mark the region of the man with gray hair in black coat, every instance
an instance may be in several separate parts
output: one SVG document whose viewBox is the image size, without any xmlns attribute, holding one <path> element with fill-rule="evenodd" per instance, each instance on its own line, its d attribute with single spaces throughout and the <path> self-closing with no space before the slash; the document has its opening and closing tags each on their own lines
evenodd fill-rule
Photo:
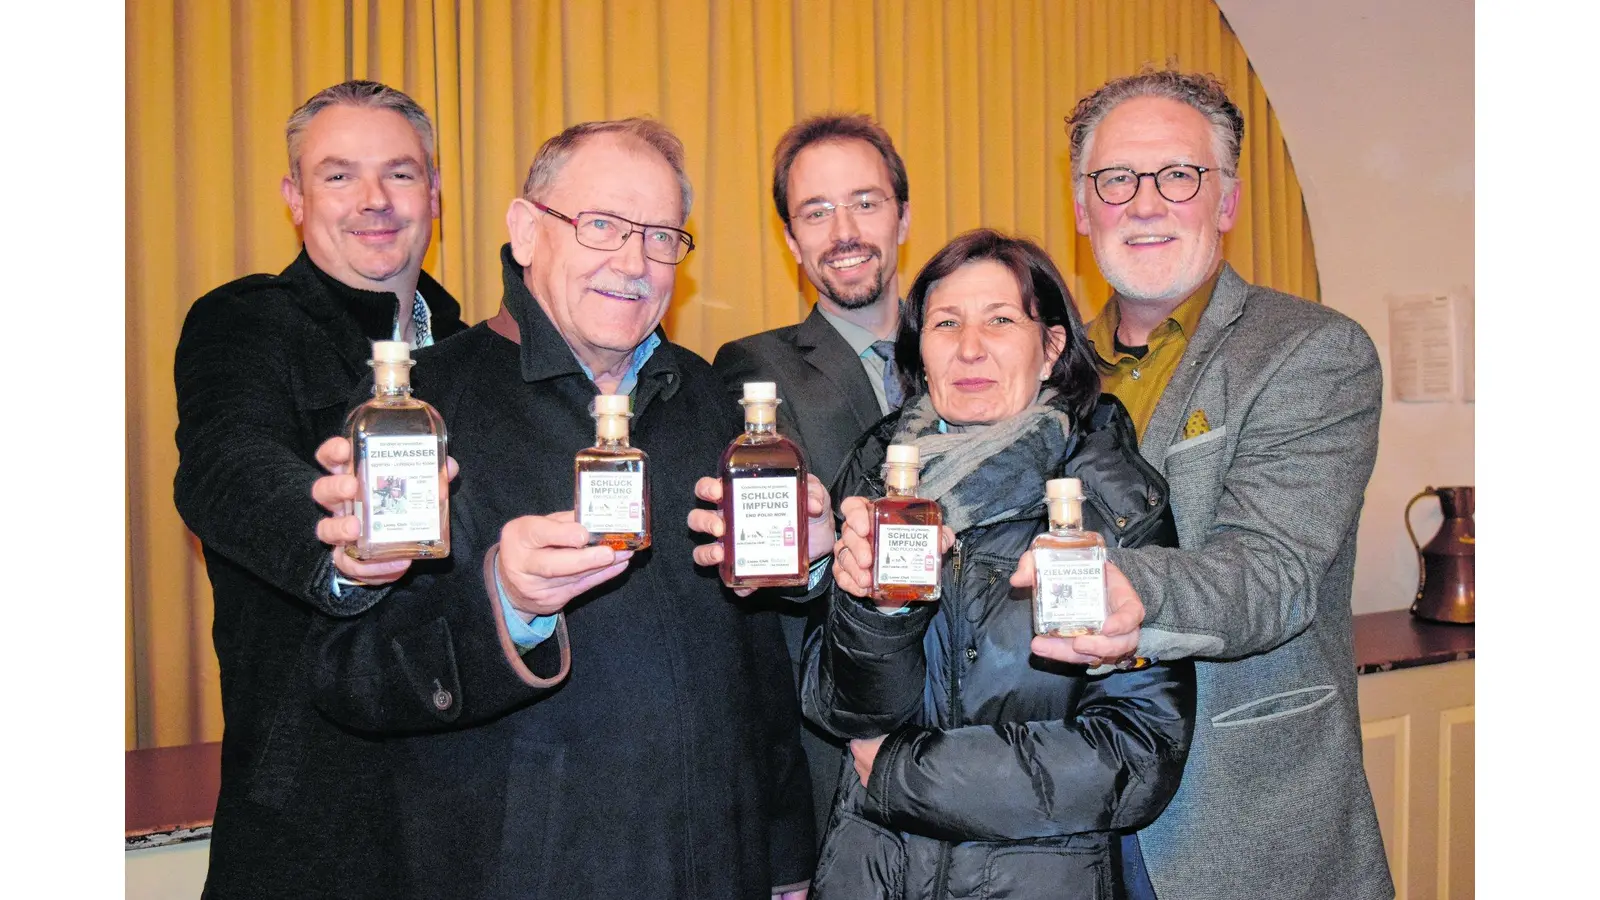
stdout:
<svg viewBox="0 0 1600 900">
<path fill-rule="evenodd" d="M 440 206 L 432 126 L 426 113 L 406 94 L 373 81 L 351 81 L 322 90 L 293 113 L 286 128 L 290 167 L 281 189 L 305 245 L 298 258 L 279 275 L 251 275 L 218 288 L 194 302 L 175 351 L 179 463 L 173 491 L 177 509 L 202 546 L 215 606 L 213 640 L 220 667 L 224 726 L 220 793 L 214 818 L 206 896 L 212 898 L 392 897 L 386 834 L 394 819 L 383 746 L 328 723 L 314 710 L 300 650 L 312 621 L 360 612 L 362 599 L 330 592 L 335 577 L 381 582 L 398 574 L 391 563 L 360 564 L 342 554 L 334 556 L 309 534 L 321 512 L 305 493 L 320 473 L 313 460 L 316 446 L 336 431 L 366 371 L 372 340 L 405 340 L 422 347 L 462 330 L 458 304 L 421 267 Z"/>
</svg>

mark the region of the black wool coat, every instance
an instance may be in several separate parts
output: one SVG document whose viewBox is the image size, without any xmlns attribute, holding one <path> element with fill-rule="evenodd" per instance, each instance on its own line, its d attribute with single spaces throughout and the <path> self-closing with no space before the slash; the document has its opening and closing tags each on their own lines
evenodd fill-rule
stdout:
<svg viewBox="0 0 1600 900">
<path fill-rule="evenodd" d="M 312 706 L 301 650 L 311 621 L 358 611 L 347 601 L 332 601 L 324 588 L 331 573 L 329 550 L 314 537 L 323 512 L 310 498 L 310 484 L 322 474 L 312 455 L 319 444 L 340 431 L 347 410 L 369 371 L 370 341 L 392 336 L 396 297 L 332 285 L 304 252 L 279 275 L 253 275 L 225 284 L 196 301 L 187 315 L 175 355 L 179 462 L 173 490 L 177 511 L 202 545 L 215 605 L 213 640 L 220 666 L 224 728 L 220 793 L 212 835 L 207 891 L 208 898 L 392 897 L 386 877 L 397 863 L 384 846 L 394 809 L 385 792 L 383 747 L 324 721 Z M 463 329 L 459 305 L 424 272 L 418 286 L 429 306 L 434 336 L 440 340 Z"/>
<path fill-rule="evenodd" d="M 460 473 L 453 485 L 450 560 L 419 565 L 362 616 L 318 624 L 311 665 L 323 713 L 348 726 L 393 736 L 402 856 L 401 897 L 767 898 L 772 887 L 807 881 L 814 858 L 809 788 L 797 741 L 799 710 L 778 625 L 771 612 L 754 612 L 722 587 L 714 570 L 696 568 L 690 553 L 699 540 L 686 526 L 696 478 L 716 473 L 721 451 L 743 425 L 710 365 L 678 345 L 663 341 L 640 371 L 630 426 L 632 443 L 649 454 L 653 546 L 636 554 L 624 574 L 573 600 L 554 635 L 513 662 L 500 640 L 500 608 L 484 565 L 506 522 L 516 517 L 573 509 L 573 455 L 595 441 L 591 404 L 598 391 L 526 288 L 508 248 L 502 251 L 506 306 L 519 324 L 520 346 L 483 324 L 419 355 L 412 379 L 416 395 L 435 405 L 447 424 Z"/>
<path fill-rule="evenodd" d="M 940 599 L 892 617 L 835 588 L 826 624 L 807 641 L 803 687 L 804 712 L 817 724 L 844 739 L 884 736 L 865 788 L 853 767 L 844 770 L 812 891 L 817 900 L 891 896 L 925 900 L 1094 898 L 1122 897 L 1118 833 L 1152 822 L 1176 792 L 1194 725 L 1195 691 L 1193 664 L 1186 660 L 1101 676 L 1031 655 L 1031 591 L 1012 589 L 1007 582 L 1045 522 L 1042 478 L 1038 504 L 1005 521 L 966 529 L 943 562 Z M 1087 422 L 1079 422 L 1049 477 L 1079 477 L 1085 490 L 1084 527 L 1102 533 L 1109 546 L 1176 545 L 1165 480 L 1139 456 L 1131 422 L 1118 400 L 1104 394 Z M 881 465 L 898 423 L 895 416 L 866 435 L 840 473 L 833 496 L 882 496 Z"/>
</svg>

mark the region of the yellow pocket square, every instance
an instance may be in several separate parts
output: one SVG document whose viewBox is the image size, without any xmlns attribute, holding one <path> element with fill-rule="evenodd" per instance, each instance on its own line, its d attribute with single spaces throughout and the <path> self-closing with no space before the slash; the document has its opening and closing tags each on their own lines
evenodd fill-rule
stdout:
<svg viewBox="0 0 1600 900">
<path fill-rule="evenodd" d="M 1210 431 L 1210 427 L 1203 409 L 1197 409 L 1191 415 L 1186 422 L 1184 430 L 1184 439 L 1190 439 L 1197 437 Z"/>
</svg>

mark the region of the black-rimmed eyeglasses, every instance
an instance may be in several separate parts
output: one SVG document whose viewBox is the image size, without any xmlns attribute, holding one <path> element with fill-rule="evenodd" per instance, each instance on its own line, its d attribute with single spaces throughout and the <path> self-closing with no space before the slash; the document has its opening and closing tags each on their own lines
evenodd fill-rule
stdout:
<svg viewBox="0 0 1600 900">
<path fill-rule="evenodd" d="M 651 260 L 675 266 L 682 262 L 695 245 L 692 237 L 688 232 L 668 226 L 640 224 L 610 213 L 585 211 L 569 216 L 536 201 L 531 201 L 535 207 L 573 226 L 578 243 L 591 249 L 613 251 L 621 249 L 635 231 L 642 236 L 644 255 Z"/>
<path fill-rule="evenodd" d="M 1173 164 L 1154 172 L 1139 172 L 1127 167 L 1109 167 L 1087 173 L 1086 177 L 1093 182 L 1097 196 L 1107 205 L 1123 205 L 1133 200 L 1144 177 L 1151 177 L 1159 195 L 1171 203 L 1187 202 L 1198 194 L 1204 174 L 1214 170 L 1208 167 L 1186 164 Z"/>
</svg>

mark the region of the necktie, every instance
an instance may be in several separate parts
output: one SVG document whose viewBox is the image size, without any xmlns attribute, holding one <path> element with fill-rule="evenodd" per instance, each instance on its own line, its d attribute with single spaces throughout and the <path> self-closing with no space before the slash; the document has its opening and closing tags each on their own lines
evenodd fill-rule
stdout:
<svg viewBox="0 0 1600 900">
<path fill-rule="evenodd" d="M 419 291 L 415 296 L 412 308 L 412 321 L 414 329 L 414 347 L 418 349 L 429 346 L 433 343 L 430 323 L 431 319 L 428 307 Z"/>
<path fill-rule="evenodd" d="M 887 401 L 891 410 L 899 408 L 903 401 L 903 393 L 895 364 L 894 342 L 890 340 L 882 340 L 872 343 L 871 348 L 883 361 L 882 378 Z"/>
</svg>

